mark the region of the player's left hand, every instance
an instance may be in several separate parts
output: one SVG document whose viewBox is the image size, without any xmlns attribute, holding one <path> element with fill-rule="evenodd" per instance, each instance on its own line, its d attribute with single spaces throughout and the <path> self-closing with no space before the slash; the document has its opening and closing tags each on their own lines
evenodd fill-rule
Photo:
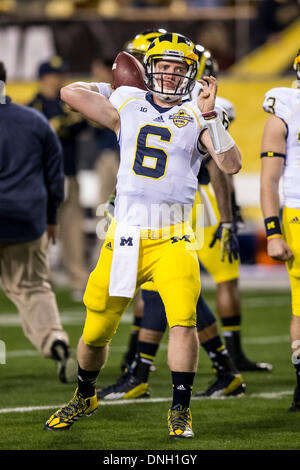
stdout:
<svg viewBox="0 0 300 470">
<path fill-rule="evenodd" d="M 202 78 L 204 79 L 199 80 L 203 87 L 197 99 L 197 103 L 201 113 L 205 113 L 214 110 L 215 106 L 215 101 L 217 92 L 218 84 L 216 78 L 212 76 L 206 76 Z"/>
<path fill-rule="evenodd" d="M 56 234 L 57 226 L 53 224 L 54 225 L 47 225 L 47 232 L 49 242 L 51 240 L 54 245 L 56 244 Z"/>
<path fill-rule="evenodd" d="M 209 246 L 212 248 L 218 239 L 220 242 L 220 249 L 221 261 L 224 262 L 227 255 L 230 263 L 232 263 L 234 258 L 236 261 L 239 257 L 239 244 L 237 236 L 234 230 L 232 222 L 220 222 L 218 227 L 213 236 L 213 238 Z"/>
<path fill-rule="evenodd" d="M 269 256 L 276 260 L 282 261 L 286 261 L 290 260 L 293 256 L 293 254 L 290 248 L 286 242 L 283 238 L 280 237 L 278 238 L 269 239 L 267 245 L 267 251 Z"/>
</svg>

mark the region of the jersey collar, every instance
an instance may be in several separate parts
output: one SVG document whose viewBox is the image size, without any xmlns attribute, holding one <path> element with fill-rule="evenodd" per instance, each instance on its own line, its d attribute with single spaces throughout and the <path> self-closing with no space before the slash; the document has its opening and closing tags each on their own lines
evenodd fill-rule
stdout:
<svg viewBox="0 0 300 470">
<path fill-rule="evenodd" d="M 153 94 L 150 92 L 148 92 L 145 97 L 148 102 L 160 113 L 164 113 L 168 111 L 173 108 L 173 106 L 169 107 L 162 107 L 156 104 L 153 99 Z"/>
<path fill-rule="evenodd" d="M 162 113 L 166 112 L 170 110 L 174 107 L 176 106 L 180 106 L 185 103 L 191 100 L 188 99 L 183 99 L 181 105 L 177 105 L 169 107 L 162 107 L 154 103 L 153 96 L 154 95 L 150 92 L 148 92 L 145 97 L 148 102 L 158 111 L 161 113 Z"/>
</svg>

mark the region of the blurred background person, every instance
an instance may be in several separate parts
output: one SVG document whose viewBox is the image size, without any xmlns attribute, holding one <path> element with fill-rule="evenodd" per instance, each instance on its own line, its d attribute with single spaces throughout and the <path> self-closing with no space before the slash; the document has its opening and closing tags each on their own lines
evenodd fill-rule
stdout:
<svg viewBox="0 0 300 470">
<path fill-rule="evenodd" d="M 49 61 L 41 63 L 38 70 L 39 91 L 27 105 L 40 111 L 46 116 L 59 138 L 63 148 L 65 183 L 65 198 L 59 212 L 59 238 L 62 250 L 62 261 L 68 277 L 68 281 L 72 292 L 72 299 L 81 301 L 88 275 L 85 263 L 83 223 L 84 214 L 79 201 L 79 185 L 77 177 L 77 169 L 76 148 L 78 135 L 86 128 L 87 124 L 80 114 L 71 111 L 60 99 L 60 90 L 66 81 L 67 65 L 60 57 L 54 57 Z"/>
<path fill-rule="evenodd" d="M 13 103 L 9 97 L 2 96 L 0 107 L 0 265 L 1 286 L 5 294 L 16 306 L 20 315 L 24 334 L 43 356 L 55 360 L 57 364 L 59 379 L 63 382 L 73 381 L 76 376 L 76 363 L 70 354 L 68 336 L 61 324 L 56 299 L 50 284 L 47 257 L 48 240 L 55 243 L 56 237 L 57 215 L 58 208 L 63 199 L 64 189 L 63 158 L 61 146 L 56 135 L 45 118 L 37 111 Z M 4 64 L 0 61 L 0 82 L 6 83 L 6 72 Z"/>
</svg>

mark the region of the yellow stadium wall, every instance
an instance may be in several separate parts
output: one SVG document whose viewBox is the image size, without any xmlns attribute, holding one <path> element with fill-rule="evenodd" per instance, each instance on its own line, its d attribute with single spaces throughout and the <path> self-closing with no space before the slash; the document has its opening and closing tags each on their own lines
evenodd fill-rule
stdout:
<svg viewBox="0 0 300 470">
<path fill-rule="evenodd" d="M 24 104 L 28 103 L 37 91 L 38 89 L 38 84 L 35 82 L 9 82 L 6 87 L 6 93 L 12 98 L 14 102 L 21 104 Z"/>
<path fill-rule="evenodd" d="M 236 120 L 231 126 L 230 131 L 242 151 L 243 166 L 242 172 L 258 173 L 260 169 L 260 146 L 264 125 L 267 119 L 267 115 L 262 108 L 265 93 L 270 89 L 276 87 L 290 87 L 295 76 L 288 78 L 280 78 L 248 82 L 230 78 L 221 80 L 219 84 L 218 95 L 227 99 L 234 104 L 236 111 Z"/>
</svg>

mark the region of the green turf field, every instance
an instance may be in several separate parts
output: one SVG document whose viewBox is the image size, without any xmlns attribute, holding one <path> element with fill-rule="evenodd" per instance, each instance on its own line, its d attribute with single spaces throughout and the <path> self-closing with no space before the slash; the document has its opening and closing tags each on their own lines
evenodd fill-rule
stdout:
<svg viewBox="0 0 300 470">
<path fill-rule="evenodd" d="M 238 399 L 208 400 L 193 399 L 191 403 L 195 439 L 186 441 L 169 441 L 167 429 L 167 413 L 171 396 L 170 374 L 167 364 L 167 334 L 159 351 L 156 362 L 157 370 L 150 375 L 151 399 L 133 401 L 129 403 L 115 402 L 104 403 L 92 417 L 84 418 L 67 431 L 57 432 L 47 432 L 43 430 L 44 423 L 56 408 L 70 399 L 73 394 L 74 386 L 60 383 L 57 379 L 54 363 L 39 356 L 22 333 L 15 307 L 0 294 L 0 339 L 6 343 L 6 364 L 0 365 L 1 388 L 0 421 L 0 449 L 40 449 L 44 450 L 99 449 L 191 450 L 214 449 L 300 449 L 299 436 L 300 413 L 287 413 L 295 383 L 295 373 L 291 361 L 289 341 L 290 296 L 288 291 L 271 292 L 250 291 L 242 292 L 244 327 L 244 349 L 252 359 L 274 363 L 273 373 L 244 373 L 247 390 L 246 396 Z M 109 360 L 101 375 L 102 386 L 112 383 L 120 374 L 119 364 L 127 343 L 131 315 L 127 314 L 112 342 Z M 74 348 L 81 333 L 84 318 L 84 309 L 80 303 L 71 302 L 68 292 L 59 290 L 57 296 L 63 323 L 70 336 Z M 206 354 L 201 350 L 198 371 L 194 387 L 195 392 L 206 388 L 213 376 Z M 204 294 L 210 306 L 214 307 L 214 292 Z"/>
</svg>

